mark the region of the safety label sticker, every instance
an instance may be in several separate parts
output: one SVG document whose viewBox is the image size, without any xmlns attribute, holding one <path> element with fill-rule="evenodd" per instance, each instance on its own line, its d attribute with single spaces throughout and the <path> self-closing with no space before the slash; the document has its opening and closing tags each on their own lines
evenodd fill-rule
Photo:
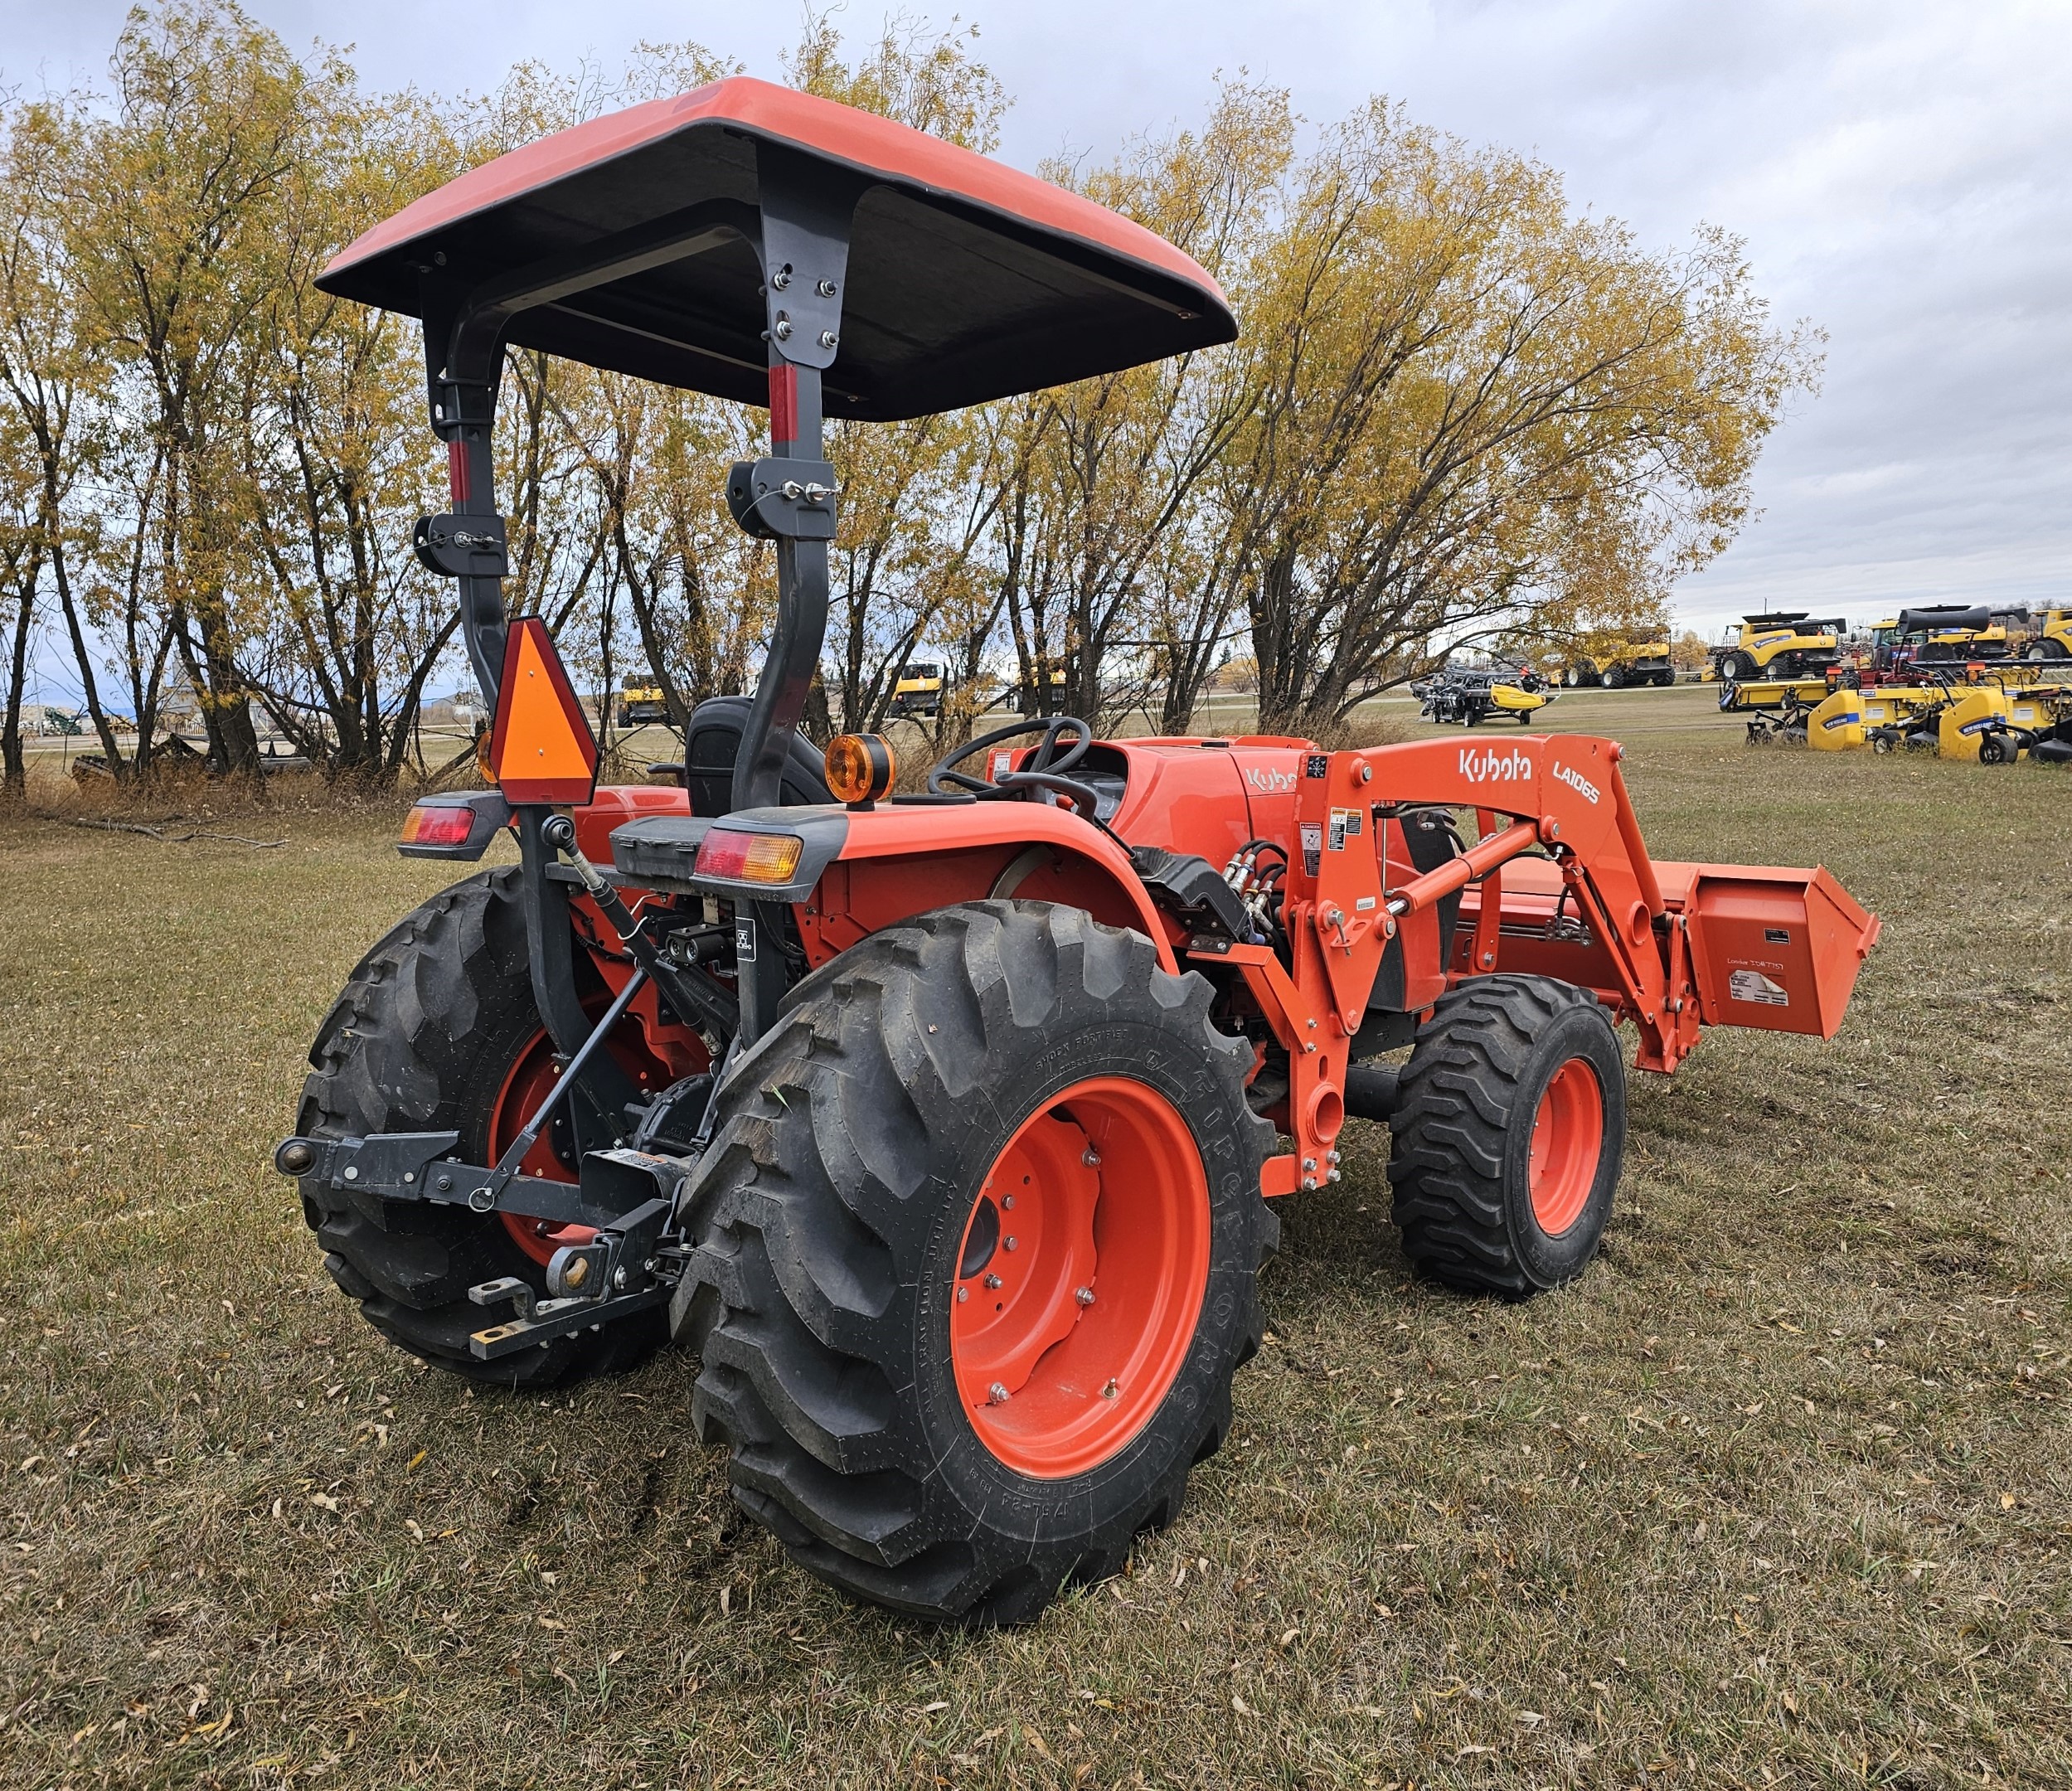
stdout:
<svg viewBox="0 0 2072 1791">
<path fill-rule="evenodd" d="M 1335 807 L 1329 811 L 1327 849 L 1336 852 L 1344 851 L 1348 834 L 1357 834 L 1359 824 L 1358 811 Z"/>
<path fill-rule="evenodd" d="M 1319 823 L 1303 823 L 1300 827 L 1301 845 L 1305 874 L 1313 878 L 1318 872 L 1323 842 L 1324 828 Z"/>
<path fill-rule="evenodd" d="M 1760 971 L 1749 969 L 1731 971 L 1730 978 L 1730 996 L 1733 1000 L 1782 1007 L 1788 1006 L 1788 995 L 1785 988 Z"/>
</svg>

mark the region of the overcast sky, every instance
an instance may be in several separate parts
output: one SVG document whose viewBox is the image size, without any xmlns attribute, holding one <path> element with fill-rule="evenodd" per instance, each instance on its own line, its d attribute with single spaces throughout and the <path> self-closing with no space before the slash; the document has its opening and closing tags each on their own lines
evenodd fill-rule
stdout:
<svg viewBox="0 0 2072 1791">
<path fill-rule="evenodd" d="M 1725 556 L 1679 590 L 1680 619 L 1707 632 L 1742 609 L 1806 606 L 1862 619 L 1904 600 L 2072 598 L 2072 6 L 1977 0 L 1361 0 L 1261 5 L 1259 0 L 966 0 L 958 9 L 1014 100 L 1002 153 L 1025 167 L 1060 148 L 1104 156 L 1131 133 L 1199 117 L 1217 71 L 1241 69 L 1288 87 L 1306 119 L 1327 123 L 1378 91 L 1405 101 L 1415 118 L 1471 138 L 1531 152 L 1563 173 L 1574 203 L 1629 221 L 1648 242 L 1672 245 L 1702 221 L 1739 234 L 1779 318 L 1809 318 L 1829 335 L 1825 381 L 1771 438 L 1755 480 L 1759 511 Z M 318 35 L 352 42 L 369 85 L 483 90 L 521 57 L 566 67 L 589 56 L 610 68 L 639 40 L 692 38 L 772 79 L 803 15 L 783 5 L 662 4 L 661 0 L 248 1 L 249 10 L 299 48 Z M 0 80 L 20 90 L 99 80 L 125 8 L 119 0 L 7 0 L 0 11 Z M 883 7 L 856 0 L 840 17 L 855 48 L 875 34 Z M 946 23 L 947 7 L 904 8 Z"/>
</svg>

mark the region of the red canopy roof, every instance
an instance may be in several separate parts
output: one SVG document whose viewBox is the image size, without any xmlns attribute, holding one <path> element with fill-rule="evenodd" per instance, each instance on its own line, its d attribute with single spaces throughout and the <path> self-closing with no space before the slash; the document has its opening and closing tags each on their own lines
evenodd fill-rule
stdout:
<svg viewBox="0 0 2072 1791">
<path fill-rule="evenodd" d="M 426 269 L 467 288 L 508 279 L 709 201 L 758 203 L 756 143 L 780 143 L 865 180 L 853 219 L 839 355 L 825 376 L 828 415 L 889 420 L 932 412 L 1104 372 L 1232 339 L 1236 328 L 1217 284 L 1191 259 L 1152 232 L 1084 197 L 876 115 L 742 76 L 601 118 L 526 145 L 456 178 L 364 234 L 332 263 L 318 282 L 324 290 L 415 316 Z M 731 239 L 710 252 L 667 263 L 517 314 L 506 339 L 594 365 L 755 403 L 767 396 L 759 266 L 747 241 Z"/>
</svg>

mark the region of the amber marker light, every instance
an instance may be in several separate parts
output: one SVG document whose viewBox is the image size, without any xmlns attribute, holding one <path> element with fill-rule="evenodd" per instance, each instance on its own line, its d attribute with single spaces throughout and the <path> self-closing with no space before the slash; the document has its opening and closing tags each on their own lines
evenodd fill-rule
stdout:
<svg viewBox="0 0 2072 1791">
<path fill-rule="evenodd" d="M 760 833 L 716 828 L 707 833 L 698 850 L 694 875 L 727 881 L 776 885 L 789 882 L 798 868 L 803 852 L 803 839 L 794 835 Z"/>
<path fill-rule="evenodd" d="M 827 747 L 824 758 L 826 783 L 833 795 L 852 808 L 867 810 L 892 789 L 896 768 L 893 749 L 884 737 L 871 734 L 838 735 Z"/>
</svg>

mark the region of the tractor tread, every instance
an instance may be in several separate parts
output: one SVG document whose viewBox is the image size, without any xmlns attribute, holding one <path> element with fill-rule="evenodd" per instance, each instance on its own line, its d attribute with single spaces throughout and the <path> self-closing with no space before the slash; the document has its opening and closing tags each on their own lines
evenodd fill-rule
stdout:
<svg viewBox="0 0 2072 1791">
<path fill-rule="evenodd" d="M 1512 1141 L 1518 1107 L 1541 1043 L 1568 1016 L 1584 1014 L 1610 1039 L 1611 1030 L 1590 992 L 1555 979 L 1504 973 L 1473 978 L 1441 997 L 1401 1073 L 1388 1174 L 1394 1190 L 1392 1216 L 1410 1263 L 1421 1275 L 1463 1290 L 1521 1299 L 1575 1270 L 1552 1277 L 1520 1249 L 1512 1195 L 1507 1182 Z M 1612 1138 L 1612 1180 L 1616 1180 L 1619 1138 Z"/>
<path fill-rule="evenodd" d="M 457 1045 L 536 1031 L 515 865 L 482 871 L 435 895 L 392 928 L 363 958 L 317 1031 L 296 1125 L 303 1136 L 333 1138 L 396 1130 L 457 1129 L 467 1143 L 470 1119 L 486 1126 L 487 1114 L 459 1110 L 469 1098 L 454 1082 Z M 327 1271 L 379 1332 L 424 1361 L 474 1381 L 540 1389 L 633 1366 L 667 1341 L 662 1316 L 654 1311 L 489 1362 L 472 1356 L 468 1337 L 493 1319 L 466 1298 L 469 1286 L 509 1274 L 544 1287 L 541 1274 L 495 1220 L 449 1208 L 343 1193 L 303 1178 L 303 1216 L 324 1250 Z"/>
<path fill-rule="evenodd" d="M 1230 1427 L 1229 1375 L 1260 1342 L 1255 1274 L 1279 1230 L 1256 1192 L 1259 1161 L 1272 1134 L 1243 1101 L 1249 1052 L 1211 1025 L 1207 983 L 1162 973 L 1150 942 L 1066 908 L 992 900 L 924 915 L 872 935 L 801 981 L 774 1025 L 722 1085 L 715 1138 L 691 1182 L 689 1232 L 696 1241 L 673 1309 L 677 1336 L 701 1353 L 692 1417 L 701 1439 L 728 1448 L 734 1496 L 807 1570 L 852 1595 L 930 1619 L 980 1626 L 1031 1619 L 1061 1589 L 1117 1571 L 1138 1534 L 1174 1521 L 1191 1467 L 1220 1447 Z M 1231 1208 L 1244 1228 L 1227 1335 L 1195 1392 L 1187 1435 L 1143 1484 L 1085 1495 L 1074 1520 L 1048 1528 L 973 1498 L 943 1456 L 944 1414 L 924 1412 L 911 1367 L 923 1257 L 947 1195 L 930 1166 L 930 1137 L 1014 1089 L 1013 1067 L 1060 1018 L 1105 1013 L 1152 1026 L 1210 1066 L 1205 1085 L 1231 1116 L 1242 1160 L 1211 1171 L 1250 1180 Z"/>
</svg>

